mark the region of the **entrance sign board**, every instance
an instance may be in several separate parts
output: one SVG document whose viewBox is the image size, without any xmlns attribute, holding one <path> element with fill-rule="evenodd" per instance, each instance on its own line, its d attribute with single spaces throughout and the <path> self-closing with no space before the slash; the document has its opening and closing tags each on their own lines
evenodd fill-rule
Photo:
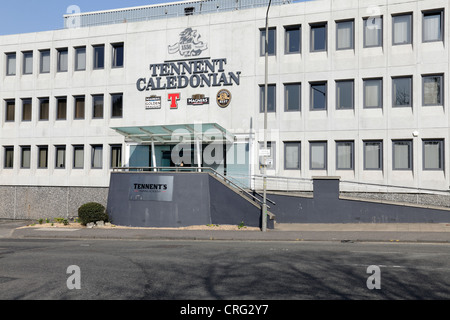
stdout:
<svg viewBox="0 0 450 320">
<path fill-rule="evenodd" d="M 134 201 L 172 201 L 173 193 L 173 176 L 154 176 L 150 174 L 143 174 L 132 178 L 130 182 L 129 187 L 129 200 Z"/>
</svg>

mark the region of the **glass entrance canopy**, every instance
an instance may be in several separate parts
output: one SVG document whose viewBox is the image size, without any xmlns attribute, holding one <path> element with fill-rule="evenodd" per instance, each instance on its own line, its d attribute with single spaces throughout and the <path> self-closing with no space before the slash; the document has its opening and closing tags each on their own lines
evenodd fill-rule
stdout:
<svg viewBox="0 0 450 320">
<path fill-rule="evenodd" d="M 197 123 L 195 124 L 163 125 L 153 126 L 112 127 L 112 129 L 126 137 L 128 139 L 140 144 L 149 144 L 153 143 L 158 144 L 176 144 L 181 142 L 186 143 L 193 143 L 197 142 L 206 143 L 216 142 L 231 143 L 235 142 L 235 136 L 221 126 L 216 123 Z"/>
</svg>

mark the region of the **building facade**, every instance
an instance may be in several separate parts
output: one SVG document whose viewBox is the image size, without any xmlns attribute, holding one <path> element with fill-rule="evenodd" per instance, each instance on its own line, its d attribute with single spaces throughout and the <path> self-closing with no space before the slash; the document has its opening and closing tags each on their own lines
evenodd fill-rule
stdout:
<svg viewBox="0 0 450 320">
<path fill-rule="evenodd" d="M 265 19 L 268 2 L 200 1 L 168 4 L 64 16 L 65 29 L 0 37 L 0 177 L 2 186 L 56 187 L 108 187 L 111 169 L 115 167 L 156 167 L 187 166 L 210 167 L 249 186 L 261 175 L 260 154 L 264 137 L 265 57 Z M 316 176 L 339 176 L 345 181 L 448 190 L 450 167 L 448 89 L 450 31 L 447 0 L 348 1 L 317 0 L 297 3 L 273 2 L 269 12 L 268 52 L 267 133 L 270 152 L 267 173 L 271 176 L 306 179 Z"/>
</svg>

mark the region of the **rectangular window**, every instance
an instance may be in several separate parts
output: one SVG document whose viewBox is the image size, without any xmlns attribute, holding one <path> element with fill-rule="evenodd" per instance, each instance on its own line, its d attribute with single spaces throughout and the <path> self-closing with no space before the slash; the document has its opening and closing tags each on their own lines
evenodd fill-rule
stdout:
<svg viewBox="0 0 450 320">
<path fill-rule="evenodd" d="M 15 100 L 6 100 L 5 102 L 6 106 L 6 110 L 5 119 L 6 122 L 14 122 L 15 120 Z"/>
<path fill-rule="evenodd" d="M 276 54 L 276 28 L 272 27 L 273 28 L 268 28 L 268 34 L 269 32 L 267 47 L 267 52 L 269 56 L 277 55 Z M 266 30 L 264 29 L 260 29 L 260 50 L 261 56 L 264 56 L 266 51 Z"/>
<path fill-rule="evenodd" d="M 300 111 L 301 109 L 301 84 L 299 83 L 292 83 L 290 84 L 286 84 L 284 85 L 285 91 L 285 111 Z"/>
<path fill-rule="evenodd" d="M 336 22 L 336 50 L 354 49 L 354 21 L 352 20 L 350 21 L 342 21 Z"/>
<path fill-rule="evenodd" d="M 75 48 L 75 71 L 82 71 L 86 70 L 86 47 L 79 47 Z"/>
<path fill-rule="evenodd" d="M 113 118 L 121 118 L 123 115 L 123 94 L 119 93 L 121 94 L 112 94 L 111 96 L 112 112 L 111 114 Z"/>
<path fill-rule="evenodd" d="M 30 146 L 21 146 L 21 168 L 28 169 L 30 168 L 31 148 Z"/>
<path fill-rule="evenodd" d="M 42 121 L 49 120 L 49 98 L 40 98 L 39 101 L 39 120 Z"/>
<path fill-rule="evenodd" d="M 56 97 L 57 103 L 57 109 L 56 120 L 66 120 L 67 118 L 67 98 L 65 97 L 58 97 L 57 99 Z"/>
<path fill-rule="evenodd" d="M 93 104 L 93 118 L 95 119 L 99 119 L 103 118 L 104 102 L 104 96 L 102 95 L 94 95 L 92 96 Z"/>
<path fill-rule="evenodd" d="M 363 36 L 364 40 L 364 47 L 378 47 L 382 46 L 383 22 L 383 16 L 373 16 L 375 17 L 365 18 L 363 22 L 364 32 Z"/>
<path fill-rule="evenodd" d="M 83 96 L 78 96 L 74 97 L 75 110 L 74 119 L 84 119 L 85 117 L 85 97 Z"/>
<path fill-rule="evenodd" d="M 23 52 L 23 74 L 25 75 L 32 74 L 33 72 L 33 52 L 31 51 L 27 51 L 29 52 Z"/>
<path fill-rule="evenodd" d="M 382 141 L 364 141 L 364 169 L 367 170 L 382 170 L 383 166 L 383 145 Z"/>
<path fill-rule="evenodd" d="M 268 86 L 267 99 L 267 112 L 276 112 L 276 85 L 274 84 L 269 84 Z M 260 112 L 264 114 L 265 104 L 265 86 L 261 84 L 260 89 Z"/>
<path fill-rule="evenodd" d="M 22 99 L 22 121 L 31 121 L 32 119 L 32 99 Z"/>
<path fill-rule="evenodd" d="M 364 108 L 382 108 L 382 79 L 364 79 L 363 81 L 364 95 Z"/>
<path fill-rule="evenodd" d="M 393 140 L 393 170 L 412 170 L 412 140 Z"/>
<path fill-rule="evenodd" d="M 120 145 L 111 145 L 111 163 L 110 161 L 111 168 L 117 168 L 122 166 L 122 146 Z"/>
<path fill-rule="evenodd" d="M 352 141 L 336 141 L 336 169 L 339 170 L 353 170 L 354 168 L 354 142 Z"/>
<path fill-rule="evenodd" d="M 66 146 L 55 146 L 55 156 L 56 154 L 55 163 L 55 168 L 60 169 L 64 169 L 66 165 Z"/>
<path fill-rule="evenodd" d="M 97 46 L 93 46 L 93 54 L 94 52 L 93 60 L 93 68 L 96 69 L 104 69 L 105 52 L 105 48 L 104 45 L 95 45 Z"/>
<path fill-rule="evenodd" d="M 4 149 L 5 154 L 4 163 L 4 168 L 13 168 L 14 164 L 14 147 L 12 146 L 5 146 Z"/>
<path fill-rule="evenodd" d="M 438 11 L 423 12 L 423 26 L 422 33 L 423 42 L 443 41 L 443 31 L 444 33 L 443 26 L 444 26 L 443 21 L 444 17 L 443 10 Z"/>
<path fill-rule="evenodd" d="M 73 168 L 76 169 L 80 169 L 84 168 L 84 146 L 80 145 L 76 145 L 74 146 L 73 147 L 73 153 L 74 151 L 73 157 L 74 155 L 73 162 Z"/>
<path fill-rule="evenodd" d="M 327 49 L 327 24 L 325 23 L 319 23 L 317 24 L 311 24 L 310 26 L 311 30 L 310 39 L 310 51 L 313 52 L 326 51 Z"/>
<path fill-rule="evenodd" d="M 323 141 L 318 141 L 320 142 L 310 142 L 310 169 L 313 170 L 323 170 L 327 169 L 327 142 Z"/>
<path fill-rule="evenodd" d="M 57 49 L 57 71 L 60 72 L 67 72 L 68 70 L 68 50 L 67 48 L 63 48 L 61 49 Z"/>
<path fill-rule="evenodd" d="M 354 107 L 354 80 L 338 80 L 340 81 L 336 81 L 336 109 L 353 109 Z"/>
<path fill-rule="evenodd" d="M 301 51 L 301 26 L 286 26 L 285 29 L 285 54 L 300 53 Z"/>
<path fill-rule="evenodd" d="M 299 170 L 301 167 L 300 163 L 301 155 L 301 147 L 300 149 L 301 143 L 299 142 L 284 142 L 284 169 L 289 170 Z"/>
<path fill-rule="evenodd" d="M 6 56 L 6 75 L 9 76 L 16 75 L 16 53 L 7 53 Z"/>
<path fill-rule="evenodd" d="M 423 140 L 423 170 L 444 170 L 444 139 L 437 139 L 435 140 Z"/>
<path fill-rule="evenodd" d="M 393 27 L 393 31 L 392 29 L 393 35 L 392 40 L 393 45 L 411 44 L 412 38 L 412 14 L 404 14 L 400 15 L 396 15 L 392 17 Z"/>
<path fill-rule="evenodd" d="M 38 149 L 38 168 L 47 168 L 48 166 L 48 146 L 39 146 Z"/>
<path fill-rule="evenodd" d="M 423 77 L 423 86 L 422 90 L 423 92 L 423 106 L 430 106 L 443 105 L 443 75 L 428 75 Z"/>
<path fill-rule="evenodd" d="M 116 44 L 112 44 L 112 48 L 113 52 L 112 57 L 112 67 L 115 68 L 119 68 L 124 66 L 124 44 L 122 43 L 118 43 Z"/>
<path fill-rule="evenodd" d="M 102 162 L 103 146 L 101 145 L 92 145 L 91 148 L 91 168 L 99 169 L 102 168 Z"/>
<path fill-rule="evenodd" d="M 327 83 L 325 82 L 319 82 L 315 83 L 311 83 L 310 86 L 310 110 L 326 110 L 327 108 Z"/>
<path fill-rule="evenodd" d="M 40 73 L 50 73 L 50 50 L 41 50 L 40 53 Z"/>
<path fill-rule="evenodd" d="M 412 107 L 412 77 L 408 76 L 409 77 L 398 77 L 392 78 L 392 95 L 393 99 L 392 104 L 393 107 Z"/>
</svg>

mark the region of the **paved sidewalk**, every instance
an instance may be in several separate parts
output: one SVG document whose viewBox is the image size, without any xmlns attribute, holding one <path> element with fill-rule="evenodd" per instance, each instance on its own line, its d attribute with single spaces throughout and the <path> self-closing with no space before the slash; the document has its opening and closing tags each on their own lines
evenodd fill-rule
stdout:
<svg viewBox="0 0 450 320">
<path fill-rule="evenodd" d="M 246 230 L 229 231 L 225 230 L 191 230 L 144 228 L 65 228 L 19 228 L 17 223 L 12 223 L 9 231 L 5 231 L 5 224 L 0 223 L 0 238 L 31 239 L 36 238 L 59 239 L 113 239 L 136 240 L 217 240 L 252 241 L 331 241 L 352 242 L 356 241 L 379 242 L 419 242 L 450 243 L 450 223 L 424 224 L 395 223 L 387 224 L 276 224 L 275 229 L 271 229 L 266 232 Z"/>
</svg>

